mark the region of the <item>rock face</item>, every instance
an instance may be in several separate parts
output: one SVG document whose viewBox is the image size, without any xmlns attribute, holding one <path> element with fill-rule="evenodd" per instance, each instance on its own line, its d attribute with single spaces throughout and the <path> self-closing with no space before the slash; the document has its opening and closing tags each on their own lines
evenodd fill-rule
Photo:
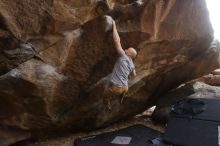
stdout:
<svg viewBox="0 0 220 146">
<path fill-rule="evenodd" d="M 0 109 L 0 125 L 17 128 L 29 131 L 64 129 L 71 127 L 76 128 L 96 128 L 138 113 L 157 102 L 160 95 L 176 87 L 182 83 L 209 73 L 219 67 L 219 47 L 209 47 L 213 37 L 213 31 L 210 24 L 206 5 L 204 0 L 145 0 L 141 1 L 105 0 L 43 0 L 39 1 L 19 0 L 1 0 L 0 5 Z M 135 60 L 136 69 L 138 76 L 130 80 L 130 92 L 122 104 L 120 102 L 120 97 L 115 97 L 112 101 L 114 108 L 108 111 L 103 103 L 103 83 L 99 81 L 111 72 L 117 57 L 112 38 L 111 25 L 111 17 L 115 19 L 120 36 L 123 48 L 131 46 L 137 49 L 138 54 Z"/>
</svg>

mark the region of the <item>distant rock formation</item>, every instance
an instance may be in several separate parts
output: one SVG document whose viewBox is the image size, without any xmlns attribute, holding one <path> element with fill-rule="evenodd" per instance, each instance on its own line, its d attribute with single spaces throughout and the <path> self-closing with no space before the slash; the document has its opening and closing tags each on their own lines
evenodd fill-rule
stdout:
<svg viewBox="0 0 220 146">
<path fill-rule="evenodd" d="M 165 124 L 168 121 L 172 107 L 172 106 L 175 102 L 184 98 L 199 98 L 197 99 L 204 98 L 220 98 L 220 87 L 218 86 L 212 86 L 207 84 L 203 82 L 198 81 L 188 83 L 162 96 L 165 98 L 159 100 L 157 104 L 157 108 L 154 111 L 152 115 L 152 119 L 157 123 L 161 123 Z"/>
</svg>

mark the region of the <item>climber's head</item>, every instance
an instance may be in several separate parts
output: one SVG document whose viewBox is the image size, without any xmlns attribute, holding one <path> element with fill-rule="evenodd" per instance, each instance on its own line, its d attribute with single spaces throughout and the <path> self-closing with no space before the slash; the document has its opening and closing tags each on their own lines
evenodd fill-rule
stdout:
<svg viewBox="0 0 220 146">
<path fill-rule="evenodd" d="M 135 49 L 131 47 L 127 48 L 129 49 L 125 49 L 125 51 L 126 55 L 132 58 L 133 59 L 136 57 L 137 53 Z"/>
</svg>

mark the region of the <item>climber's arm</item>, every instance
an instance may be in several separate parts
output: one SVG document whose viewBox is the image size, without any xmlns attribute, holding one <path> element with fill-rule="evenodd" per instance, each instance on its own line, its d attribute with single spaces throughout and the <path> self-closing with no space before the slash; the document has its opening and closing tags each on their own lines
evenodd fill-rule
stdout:
<svg viewBox="0 0 220 146">
<path fill-rule="evenodd" d="M 120 42 L 120 38 L 118 33 L 116 27 L 115 21 L 113 21 L 113 38 L 116 50 L 119 55 L 124 54 L 124 50 L 123 50 Z"/>
<path fill-rule="evenodd" d="M 132 76 L 136 76 L 136 73 L 135 68 L 131 73 Z"/>
</svg>

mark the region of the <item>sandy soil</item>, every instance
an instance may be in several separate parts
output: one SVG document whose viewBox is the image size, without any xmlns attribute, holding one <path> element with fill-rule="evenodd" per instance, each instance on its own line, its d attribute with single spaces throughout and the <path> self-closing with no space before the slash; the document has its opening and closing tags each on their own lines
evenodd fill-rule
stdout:
<svg viewBox="0 0 220 146">
<path fill-rule="evenodd" d="M 127 127 L 137 124 L 141 124 L 151 128 L 159 131 L 164 132 L 164 126 L 162 125 L 154 125 L 148 116 L 152 113 L 148 111 L 147 110 L 144 114 L 138 115 L 132 118 L 114 124 L 108 127 L 100 129 L 95 131 L 84 133 L 74 133 L 76 134 L 70 133 L 64 136 L 58 138 L 42 139 L 37 142 L 26 144 L 21 144 L 18 146 L 73 146 L 74 144 L 74 140 L 81 137 L 108 132 L 109 132 Z"/>
</svg>

